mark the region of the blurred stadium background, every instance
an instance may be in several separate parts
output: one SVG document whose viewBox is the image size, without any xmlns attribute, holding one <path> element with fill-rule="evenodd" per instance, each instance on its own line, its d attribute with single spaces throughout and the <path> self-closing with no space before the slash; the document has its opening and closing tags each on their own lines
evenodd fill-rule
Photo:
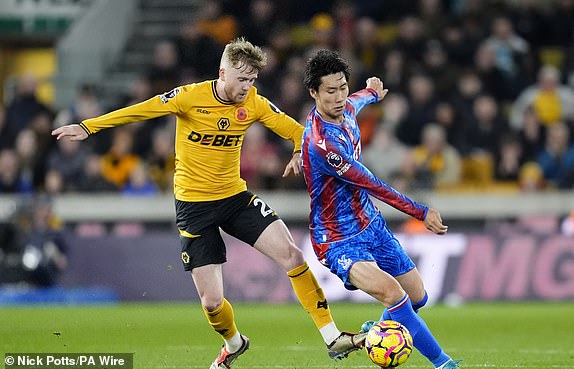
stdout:
<svg viewBox="0 0 574 369">
<path fill-rule="evenodd" d="M 312 102 L 302 85 L 302 66 L 307 57 L 321 47 L 337 48 L 352 64 L 351 90 L 361 89 L 367 76 L 380 76 L 391 92 L 381 104 L 365 108 L 360 115 L 364 161 L 378 176 L 415 199 L 437 208 L 450 228 L 448 236 L 436 237 L 424 232 L 420 225 L 381 203 L 383 213 L 418 264 L 434 302 L 459 305 L 465 302 L 556 300 L 571 302 L 574 294 L 574 0 L 372 0 L 352 1 L 254 0 L 2 0 L 0 8 L 0 305 L 58 303 L 198 301 L 188 275 L 181 270 L 170 180 L 173 168 L 173 117 L 168 117 L 104 132 L 79 145 L 50 138 L 51 129 L 143 100 L 184 83 L 216 78 L 220 54 L 226 42 L 240 35 L 265 48 L 270 61 L 255 85 L 280 108 L 302 122 Z M 310 261 L 314 260 L 307 233 L 308 200 L 302 178 L 280 178 L 292 148 L 256 124 L 244 139 L 242 173 L 252 191 L 261 194 L 283 217 Z M 285 303 L 293 301 L 288 280 L 278 268 L 240 242 L 227 238 L 229 261 L 226 266 L 226 296 L 234 301 Z M 366 296 L 345 291 L 327 270 L 315 262 L 311 264 L 331 301 L 371 301 Z"/>
</svg>

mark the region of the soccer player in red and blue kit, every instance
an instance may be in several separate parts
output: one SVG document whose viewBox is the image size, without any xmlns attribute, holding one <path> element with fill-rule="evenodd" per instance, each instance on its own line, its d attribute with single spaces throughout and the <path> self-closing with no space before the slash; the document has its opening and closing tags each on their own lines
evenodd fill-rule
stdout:
<svg viewBox="0 0 574 369">
<path fill-rule="evenodd" d="M 413 337 L 414 345 L 437 369 L 458 369 L 460 360 L 452 360 L 442 349 L 423 320 L 416 313 L 428 300 L 422 279 L 414 263 L 402 248 L 369 196 L 373 196 L 407 214 L 424 222 L 425 227 L 436 234 L 444 234 L 448 230 L 437 211 L 410 199 L 376 177 L 362 164 L 360 134 L 356 116 L 364 105 L 381 101 L 388 92 L 379 78 L 374 77 L 367 79 L 366 88 L 349 96 L 349 66 L 335 51 L 322 50 L 306 62 L 305 73 L 305 84 L 316 103 L 307 118 L 302 147 L 303 171 L 311 201 L 310 230 L 312 243 L 319 260 L 343 281 L 346 288 L 350 290 L 360 289 L 374 297 L 386 307 L 381 320 L 390 319 L 400 322 L 408 328 Z"/>
</svg>

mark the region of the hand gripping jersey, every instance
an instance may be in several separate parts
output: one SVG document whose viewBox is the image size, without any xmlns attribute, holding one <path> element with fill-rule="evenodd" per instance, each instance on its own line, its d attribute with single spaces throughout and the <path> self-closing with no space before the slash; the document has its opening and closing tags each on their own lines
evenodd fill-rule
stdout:
<svg viewBox="0 0 574 369">
<path fill-rule="evenodd" d="M 417 203 L 400 193 L 371 173 L 362 163 L 360 133 L 356 119 L 357 114 L 366 104 L 375 102 L 379 99 L 374 89 L 364 89 L 349 96 L 347 100 L 343 124 L 337 124 L 324 121 L 314 107 L 308 115 L 302 143 L 303 171 L 311 201 L 310 224 L 311 239 L 318 257 L 321 260 L 330 243 L 346 239 L 358 234 L 378 215 L 379 211 L 369 197 L 371 195 L 401 211 L 420 220 L 424 219 L 428 210 L 426 206 Z"/>
<path fill-rule="evenodd" d="M 138 104 L 117 110 L 99 117 L 85 120 L 80 124 L 90 135 L 102 129 L 170 114 L 175 114 L 177 118 L 175 153 L 174 193 L 177 200 L 192 202 L 218 200 L 232 196 L 247 189 L 245 181 L 240 178 L 240 152 L 245 132 L 254 122 L 258 121 L 281 137 L 292 141 L 295 145 L 295 151 L 300 149 L 303 127 L 294 120 L 282 112 L 264 97 L 258 94 L 256 88 L 252 87 L 243 103 L 237 104 L 222 99 L 216 93 L 216 81 L 207 81 L 199 83 L 182 86 Z"/>
</svg>

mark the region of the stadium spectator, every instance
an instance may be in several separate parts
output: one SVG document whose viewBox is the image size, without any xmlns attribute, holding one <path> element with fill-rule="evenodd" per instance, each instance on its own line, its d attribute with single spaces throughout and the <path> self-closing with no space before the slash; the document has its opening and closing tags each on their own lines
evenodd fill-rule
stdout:
<svg viewBox="0 0 574 369">
<path fill-rule="evenodd" d="M 68 264 L 67 251 L 67 245 L 63 236 L 61 220 L 53 213 L 51 200 L 44 195 L 39 195 L 21 202 L 16 211 L 11 217 L 9 222 L 0 233 L 0 250 L 8 257 L 0 258 L 0 283 L 19 284 L 23 283 L 32 287 L 50 287 L 57 283 L 59 275 L 66 269 Z"/>
<path fill-rule="evenodd" d="M 483 155 L 492 156 L 497 152 L 500 138 L 509 132 L 509 127 L 507 122 L 499 112 L 499 108 L 495 100 L 490 95 L 481 95 L 474 100 L 473 109 L 473 116 L 467 123 L 465 127 L 464 143 L 465 149 L 464 155 Z"/>
<path fill-rule="evenodd" d="M 403 121 L 406 116 L 408 112 L 408 101 L 402 94 L 390 92 L 389 96 L 385 98 L 382 102 L 382 108 L 383 114 L 382 118 L 381 123 L 387 126 L 393 133 L 396 132 L 397 126 Z"/>
<path fill-rule="evenodd" d="M 311 18 L 309 22 L 310 38 L 310 42 L 305 47 L 303 53 L 303 57 L 305 60 L 322 48 L 337 48 L 335 34 L 336 31 L 334 18 L 329 13 L 318 13 Z"/>
<path fill-rule="evenodd" d="M 21 131 L 28 128 L 34 118 L 39 114 L 51 111 L 50 108 L 40 101 L 37 96 L 38 82 L 37 78 L 32 74 L 25 74 L 18 78 L 16 90 L 16 94 L 12 100 L 6 106 L 6 118 L 4 129 L 2 133 L 5 141 L 9 144 L 15 142 L 16 138 Z"/>
<path fill-rule="evenodd" d="M 64 191 L 78 191 L 78 183 L 84 171 L 84 166 L 87 160 L 88 153 L 85 147 L 81 146 L 79 142 L 67 140 L 61 140 L 57 142 L 57 148 L 50 152 L 47 161 L 47 169 L 50 171 L 55 171 L 61 175 L 64 185 Z"/>
<path fill-rule="evenodd" d="M 422 65 L 419 67 L 422 69 L 422 73 L 428 76 L 432 80 L 435 87 L 435 94 L 438 96 L 444 96 L 451 93 L 456 81 L 457 75 L 457 70 L 447 59 L 448 56 L 439 40 L 433 39 L 426 43 L 423 53 Z"/>
<path fill-rule="evenodd" d="M 335 2 L 331 11 L 334 16 L 337 30 L 336 33 L 336 43 L 342 50 L 348 50 L 352 48 L 357 38 L 355 33 L 362 33 L 356 29 L 360 26 L 358 26 L 358 11 L 357 7 L 361 5 L 347 0 L 340 0 Z M 374 38 L 367 35 L 364 35 L 368 37 Z M 375 34 L 375 39 L 378 39 Z"/>
<path fill-rule="evenodd" d="M 55 119 L 55 126 L 59 126 L 86 119 L 95 116 L 100 115 L 102 111 L 99 100 L 96 95 L 95 86 L 89 84 L 85 84 L 80 87 L 78 92 L 75 96 L 74 100 L 69 108 L 59 111 Z"/>
<path fill-rule="evenodd" d="M 434 86 L 432 80 L 423 75 L 416 75 L 410 78 L 408 87 L 409 91 L 408 97 L 409 103 L 409 108 L 405 119 L 401 122 L 397 128 L 397 136 L 402 143 L 411 146 L 415 146 L 420 144 L 423 130 L 425 125 L 434 119 L 436 108 L 436 103 L 434 91 Z"/>
<path fill-rule="evenodd" d="M 46 171 L 46 161 L 47 159 L 44 153 L 39 150 L 37 137 L 33 130 L 28 128 L 19 132 L 15 144 L 15 151 L 18 157 L 18 161 L 20 170 L 21 182 L 21 187 L 20 191 L 24 193 L 31 193 L 36 189 L 41 189 L 44 182 L 44 178 Z"/>
<path fill-rule="evenodd" d="M 282 170 L 282 164 L 279 154 L 278 145 L 271 143 L 266 137 L 266 131 L 261 125 L 255 125 L 246 133 L 241 154 L 241 175 L 250 185 L 253 189 L 273 189 L 277 186 L 275 178 L 280 177 Z"/>
<path fill-rule="evenodd" d="M 518 35 L 514 30 L 514 26 L 506 16 L 500 15 L 495 18 L 492 22 L 490 35 L 484 42 L 495 51 L 496 66 L 509 78 L 513 78 L 527 71 L 526 67 L 530 49 L 528 42 Z"/>
<path fill-rule="evenodd" d="M 363 149 L 363 160 L 366 166 L 371 169 L 374 174 L 386 182 L 393 184 L 401 179 L 404 165 L 408 152 L 408 148 L 395 137 L 391 128 L 386 124 L 379 124 L 372 140 L 370 144 Z"/>
<path fill-rule="evenodd" d="M 43 192 L 48 195 L 51 196 L 62 194 L 65 190 L 65 186 L 64 179 L 61 173 L 55 170 L 47 170 L 44 179 L 43 187 Z"/>
<path fill-rule="evenodd" d="M 520 171 L 523 164 L 523 158 L 522 147 L 517 136 L 510 134 L 506 134 L 500 141 L 500 145 L 495 154 L 494 179 L 503 182 L 507 182 L 518 183 Z"/>
<path fill-rule="evenodd" d="M 275 100 L 278 107 L 287 114 L 291 116 L 299 116 L 301 105 L 303 105 L 307 97 L 300 82 L 299 76 L 291 73 L 275 78 L 279 79 L 278 93 Z"/>
<path fill-rule="evenodd" d="M 424 34 L 424 28 L 420 19 L 415 16 L 410 15 L 403 18 L 398 22 L 398 34 L 396 40 L 391 44 L 391 48 L 400 50 L 405 57 L 406 63 L 415 63 L 422 60 L 422 50 L 424 50 L 424 45 L 425 41 Z"/>
<path fill-rule="evenodd" d="M 510 114 L 510 123 L 516 129 L 521 129 L 521 124 L 523 121 L 525 112 L 529 107 L 533 108 L 539 121 L 548 127 L 560 120 L 567 120 L 574 117 L 574 90 L 567 86 L 560 84 L 560 71 L 555 67 L 550 65 L 546 65 L 541 67 L 538 73 L 538 79 L 537 84 L 529 87 L 519 94 L 517 99 L 513 104 Z"/>
<path fill-rule="evenodd" d="M 212 66 L 218 64 L 218 55 L 220 54 L 222 46 L 216 41 L 202 32 L 197 20 L 193 19 L 185 22 L 181 25 L 178 36 L 174 39 L 182 69 L 182 78 L 193 81 L 213 77 Z M 146 99 L 152 96 L 150 94 Z"/>
<path fill-rule="evenodd" d="M 420 0 L 418 6 L 418 14 L 424 26 L 425 35 L 430 39 L 435 39 L 439 37 L 440 33 L 448 22 L 448 15 L 443 8 L 444 1 L 440 0 Z"/>
<path fill-rule="evenodd" d="M 229 14 L 225 14 L 222 5 L 222 1 L 218 0 L 207 0 L 202 4 L 198 18 L 198 26 L 201 33 L 209 37 L 218 43 L 222 47 L 237 36 L 238 28 L 238 23 L 234 16 Z"/>
<path fill-rule="evenodd" d="M 274 28 L 278 21 L 276 10 L 276 2 L 269 0 L 253 0 L 249 2 L 248 15 L 240 20 L 240 25 L 241 33 L 248 39 L 255 44 L 262 45 L 268 45 L 269 30 Z"/>
<path fill-rule="evenodd" d="M 8 148 L 0 150 L 0 193 L 13 193 L 26 192 L 26 184 L 22 177 L 19 163 L 18 156 L 14 150 Z"/>
<path fill-rule="evenodd" d="M 484 93 L 488 94 L 496 98 L 501 103 L 510 101 L 515 97 L 511 87 L 514 83 L 511 78 L 505 75 L 496 64 L 496 55 L 492 46 L 486 43 L 482 43 L 475 52 L 474 57 L 474 68 L 478 77 L 480 78 Z"/>
<path fill-rule="evenodd" d="M 151 151 L 145 159 L 147 164 L 150 177 L 161 192 L 173 191 L 173 174 L 175 167 L 175 154 L 173 148 L 174 145 L 173 134 L 165 129 L 159 129 L 154 132 L 152 139 L 152 147 Z"/>
<path fill-rule="evenodd" d="M 436 107 L 434 123 L 435 122 L 445 130 L 447 139 L 447 143 L 460 152 L 464 146 L 463 142 L 464 138 L 463 134 L 464 132 L 464 122 L 459 119 L 452 103 L 445 101 L 439 101 Z"/>
<path fill-rule="evenodd" d="M 128 180 L 121 189 L 121 193 L 125 196 L 152 196 L 158 194 L 158 189 L 154 182 L 150 177 L 147 169 L 143 162 L 140 161 L 131 172 Z"/>
<path fill-rule="evenodd" d="M 440 39 L 448 56 L 449 61 L 458 67 L 468 66 L 472 60 L 475 48 L 472 42 L 469 42 L 464 31 L 460 20 L 458 20 L 447 23 L 441 33 Z"/>
<path fill-rule="evenodd" d="M 407 90 L 408 79 L 410 76 L 404 54 L 399 49 L 389 49 L 385 55 L 380 74 L 385 76 L 385 84 L 393 94 L 399 93 L 406 94 Z"/>
<path fill-rule="evenodd" d="M 519 175 L 518 179 L 519 185 L 520 190 L 524 192 L 536 192 L 544 190 L 548 188 L 548 183 L 545 179 L 542 170 L 539 165 L 535 162 L 529 161 L 524 164 L 519 171 Z"/>
<path fill-rule="evenodd" d="M 422 133 L 421 145 L 419 145 L 413 149 L 411 154 L 413 167 L 411 170 L 411 187 L 418 189 L 438 189 L 451 187 L 459 183 L 461 176 L 461 159 L 459 153 L 452 146 L 448 144 L 445 129 L 436 123 L 426 124 Z"/>
<path fill-rule="evenodd" d="M 544 150 L 540 154 L 537 161 L 543 172 L 544 178 L 556 187 L 561 189 L 572 188 L 573 185 L 572 180 L 572 172 L 574 172 L 574 145 L 569 142 L 570 133 L 568 127 L 562 122 L 558 122 L 548 128 Z"/>
<path fill-rule="evenodd" d="M 519 134 L 520 141 L 525 161 L 536 161 L 538 155 L 543 149 L 545 141 L 546 129 L 539 121 L 537 115 L 532 107 L 529 107 L 526 111 L 523 117 Z"/>
<path fill-rule="evenodd" d="M 381 67 L 384 63 L 385 54 L 382 45 L 380 44 L 376 22 L 371 17 L 362 17 L 356 21 L 354 29 L 354 38 L 351 44 L 351 49 L 355 59 L 358 63 L 359 71 L 357 71 L 357 78 L 360 80 L 366 79 L 368 76 L 381 74 Z M 400 78 L 400 74 L 399 76 L 394 78 Z"/>
<path fill-rule="evenodd" d="M 37 196 L 33 201 L 30 212 L 26 219 L 22 219 L 20 226 L 20 230 L 23 234 L 25 248 L 23 258 L 24 267 L 29 273 L 29 282 L 38 287 L 48 287 L 55 284 L 60 274 L 66 269 L 68 264 L 67 251 L 68 248 L 62 233 L 62 224 L 60 220 L 52 210 L 52 202 L 50 198 L 43 196 Z"/>
<path fill-rule="evenodd" d="M 178 52 L 175 43 L 166 39 L 154 45 L 153 61 L 145 75 L 151 85 L 151 94 L 154 95 L 167 91 L 174 86 L 180 83 L 181 74 L 180 76 L 181 69 Z"/>
<path fill-rule="evenodd" d="M 102 160 L 100 156 L 96 154 L 89 154 L 84 165 L 84 170 L 78 181 L 78 187 L 79 191 L 91 193 L 98 192 L 117 192 L 119 189 L 116 185 L 109 181 L 103 176 L 102 169 Z"/>
<path fill-rule="evenodd" d="M 472 119 L 475 99 L 482 93 L 483 89 L 481 80 L 475 71 L 469 69 L 462 72 L 458 80 L 456 89 L 452 94 L 451 99 L 457 115 L 461 122 L 466 122 Z M 464 154 L 464 150 L 460 152 Z"/>
<path fill-rule="evenodd" d="M 131 174 L 140 162 L 140 160 L 138 156 L 132 153 L 133 141 L 133 137 L 127 129 L 124 128 L 115 130 L 114 129 L 111 147 L 108 152 L 103 155 L 101 159 L 101 171 L 102 175 L 105 179 L 119 188 L 122 188 L 128 181 Z"/>
</svg>

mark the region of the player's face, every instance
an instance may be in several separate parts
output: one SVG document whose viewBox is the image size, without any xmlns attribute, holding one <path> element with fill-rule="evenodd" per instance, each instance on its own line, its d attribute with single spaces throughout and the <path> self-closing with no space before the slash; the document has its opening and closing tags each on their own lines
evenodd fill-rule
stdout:
<svg viewBox="0 0 574 369">
<path fill-rule="evenodd" d="M 318 91 L 311 90 L 311 96 L 315 99 L 316 103 L 317 109 L 324 119 L 330 121 L 338 123 L 342 122 L 347 98 L 349 93 L 349 87 L 345 76 L 341 71 L 339 73 L 323 76 Z"/>
<path fill-rule="evenodd" d="M 258 76 L 258 72 L 248 67 L 237 68 L 233 67 L 228 67 L 220 69 L 220 79 L 223 83 L 224 99 L 236 103 L 241 103 L 245 100 L 250 89 L 253 85 Z"/>
</svg>

